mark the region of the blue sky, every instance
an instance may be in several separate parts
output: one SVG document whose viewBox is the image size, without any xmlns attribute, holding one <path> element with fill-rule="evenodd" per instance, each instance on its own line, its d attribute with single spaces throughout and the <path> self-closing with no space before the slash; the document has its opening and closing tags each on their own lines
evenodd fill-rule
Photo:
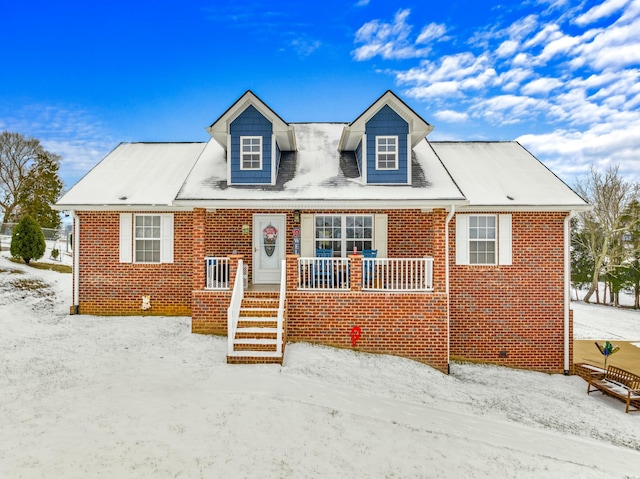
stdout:
<svg viewBox="0 0 640 479">
<path fill-rule="evenodd" d="M 254 91 L 286 121 L 352 121 L 387 89 L 393 90 L 434 127 L 430 140 L 518 140 L 570 185 L 587 174 L 592 165 L 599 169 L 617 163 L 628 180 L 640 179 L 640 0 L 609 0 L 601 1 L 543 0 L 500 3 L 484 1 L 369 0 L 306 2 L 187 0 L 181 2 L 114 0 L 108 2 L 0 0 L 0 128 L 39 138 L 46 148 L 63 156 L 61 175 L 68 188 L 121 141 L 207 141 L 205 129 L 248 88 Z"/>
</svg>

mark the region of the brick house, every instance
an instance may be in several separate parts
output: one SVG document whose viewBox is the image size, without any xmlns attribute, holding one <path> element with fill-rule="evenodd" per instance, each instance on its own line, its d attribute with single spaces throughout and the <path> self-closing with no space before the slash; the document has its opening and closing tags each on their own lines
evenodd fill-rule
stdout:
<svg viewBox="0 0 640 479">
<path fill-rule="evenodd" d="M 100 315 L 190 315 L 193 332 L 228 336 L 228 362 L 281 362 L 287 341 L 303 341 L 408 357 L 447 372 L 452 358 L 553 372 L 569 371 L 572 352 L 572 319 L 569 300 L 569 219 L 572 212 L 589 208 L 585 202 L 517 142 L 430 142 L 425 138 L 433 128 L 390 90 L 350 123 L 288 123 L 249 90 L 207 129 L 212 139 L 205 143 L 121 143 L 56 203 L 58 209 L 73 211 L 75 237 L 72 313 Z"/>
</svg>

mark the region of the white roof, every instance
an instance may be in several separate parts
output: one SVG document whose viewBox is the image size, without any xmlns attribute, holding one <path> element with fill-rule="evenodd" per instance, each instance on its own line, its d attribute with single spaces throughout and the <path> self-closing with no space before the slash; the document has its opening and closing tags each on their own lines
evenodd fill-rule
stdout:
<svg viewBox="0 0 640 479">
<path fill-rule="evenodd" d="M 141 207 L 158 209 L 202 207 L 219 208 L 245 207 L 318 209 L 323 208 L 424 208 L 457 205 L 458 209 L 490 207 L 496 208 L 569 210 L 587 208 L 586 203 L 573 191 L 517 142 L 429 142 L 424 138 L 414 148 L 413 175 L 414 183 L 410 185 L 364 185 L 353 158 L 338 151 L 338 144 L 346 123 L 297 123 L 295 129 L 298 151 L 280 171 L 280 177 L 276 185 L 228 186 L 226 154 L 221 145 L 212 138 L 206 143 L 124 143 L 118 146 L 57 202 L 56 209 L 137 209 Z"/>
<path fill-rule="evenodd" d="M 517 142 L 432 142 L 431 145 L 472 206 L 541 207 L 577 207 L 578 209 L 586 207 L 585 201 L 580 197 L 536 158 Z"/>
<path fill-rule="evenodd" d="M 122 143 L 111 152 L 62 197 L 57 203 L 58 209 L 73 209 L 78 206 L 126 206 L 130 205 L 161 206 L 171 205 L 184 181 L 204 148 L 206 143 Z"/>
</svg>

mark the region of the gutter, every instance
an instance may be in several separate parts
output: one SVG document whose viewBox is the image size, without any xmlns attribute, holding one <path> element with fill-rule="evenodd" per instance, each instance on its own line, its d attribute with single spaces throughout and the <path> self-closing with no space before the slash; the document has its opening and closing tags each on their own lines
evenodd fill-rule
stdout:
<svg viewBox="0 0 640 479">
<path fill-rule="evenodd" d="M 447 374 L 450 374 L 450 300 L 449 275 L 450 277 L 449 264 L 449 224 L 455 213 L 455 205 L 452 204 L 445 221 L 445 289 L 447 301 Z"/>
<path fill-rule="evenodd" d="M 570 331 L 570 298 L 571 276 L 570 253 L 570 226 L 571 218 L 575 212 L 571 211 L 564 219 L 564 336 L 564 374 L 569 376 L 570 372 Z"/>
</svg>

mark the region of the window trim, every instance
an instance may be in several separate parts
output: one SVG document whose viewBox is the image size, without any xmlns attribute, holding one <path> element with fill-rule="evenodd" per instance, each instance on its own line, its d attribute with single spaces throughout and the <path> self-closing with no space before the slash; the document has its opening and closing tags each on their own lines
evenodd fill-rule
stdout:
<svg viewBox="0 0 640 479">
<path fill-rule="evenodd" d="M 263 169 L 263 136 L 240 136 L 240 170 L 245 171 L 259 171 Z M 258 163 L 258 167 L 246 167 L 244 160 L 245 154 L 249 155 L 250 154 L 252 155 L 256 153 L 252 151 L 244 152 L 244 140 L 258 140 L 259 144 L 258 145 L 259 149 L 258 154 L 259 159 Z M 252 143 L 251 146 L 255 146 Z"/>
<path fill-rule="evenodd" d="M 141 213 L 129 213 L 121 212 L 119 216 L 119 263 L 145 264 L 149 265 L 168 264 L 174 263 L 175 218 L 173 213 L 153 213 L 149 212 Z M 151 238 L 152 240 L 160 239 L 160 258 L 158 262 L 144 261 L 136 261 L 135 257 L 136 247 L 136 240 L 146 238 L 136 238 L 134 229 L 135 227 L 135 216 L 160 216 L 160 238 Z"/>
<path fill-rule="evenodd" d="M 462 213 L 455 214 L 455 264 L 477 267 L 510 266 L 513 265 L 513 217 L 511 213 L 480 213 L 476 214 Z M 476 240 L 470 238 L 470 223 L 469 218 L 472 216 L 492 216 L 496 217 L 496 243 L 495 250 L 496 254 L 494 263 L 470 263 L 470 241 Z"/>
<path fill-rule="evenodd" d="M 372 214 L 322 214 L 320 213 L 313 215 L 313 245 L 314 255 L 317 248 L 317 242 L 324 240 L 332 242 L 340 241 L 341 247 L 341 257 L 347 257 L 351 252 L 347 247 L 347 241 L 371 241 L 371 249 L 375 249 L 376 241 L 376 215 Z M 341 233 L 340 238 L 318 238 L 316 235 L 316 217 L 341 217 L 341 225 L 340 223 Z M 347 217 L 369 217 L 371 220 L 371 238 L 349 238 L 346 233 L 347 229 Z"/>
<path fill-rule="evenodd" d="M 381 135 L 375 137 L 376 159 L 376 170 L 385 171 L 394 171 L 399 169 L 399 137 L 396 135 Z M 385 149 L 389 146 L 386 141 L 391 139 L 395 140 L 394 162 L 394 166 L 392 167 L 387 166 L 383 167 L 380 164 L 381 159 L 380 158 L 380 154 L 390 155 L 391 153 L 387 150 L 383 152 L 379 150 L 381 146 L 380 140 L 385 140 Z M 385 163 L 388 165 L 389 161 L 388 159 L 385 159 Z"/>
</svg>

